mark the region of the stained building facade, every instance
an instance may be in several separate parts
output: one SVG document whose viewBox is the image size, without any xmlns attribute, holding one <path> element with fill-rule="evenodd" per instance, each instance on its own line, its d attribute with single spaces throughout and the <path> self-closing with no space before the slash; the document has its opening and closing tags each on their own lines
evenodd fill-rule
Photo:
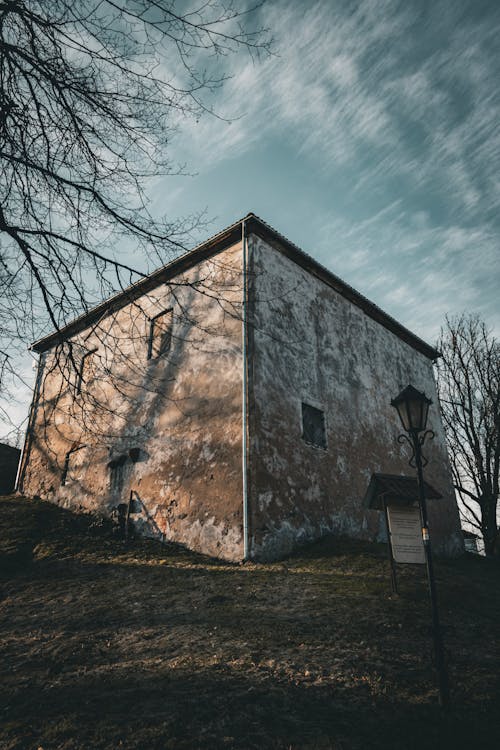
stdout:
<svg viewBox="0 0 500 750">
<path fill-rule="evenodd" d="M 330 532 L 371 540 L 384 536 L 379 513 L 363 508 L 363 499 L 372 473 L 409 474 L 408 456 L 398 441 L 397 415 L 389 402 L 410 382 L 431 397 L 430 427 L 437 434 L 428 452 L 426 478 L 443 497 L 428 504 L 434 548 L 442 554 L 455 555 L 464 549 L 437 400 L 432 364 L 439 353 L 251 213 L 211 239 L 77 319 L 63 330 L 33 344 L 40 356 L 38 374 L 20 472 L 19 489 L 71 508 L 110 514 L 132 497 L 129 516 L 139 532 L 181 543 L 193 549 L 230 560 L 272 560 L 287 554 L 298 544 Z"/>
</svg>

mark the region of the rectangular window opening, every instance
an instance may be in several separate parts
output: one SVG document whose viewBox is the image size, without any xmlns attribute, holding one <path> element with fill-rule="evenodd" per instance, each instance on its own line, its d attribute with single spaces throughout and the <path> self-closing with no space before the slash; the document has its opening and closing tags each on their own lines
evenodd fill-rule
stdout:
<svg viewBox="0 0 500 750">
<path fill-rule="evenodd" d="M 150 331 L 148 345 L 148 359 L 154 359 L 166 354 L 170 351 L 172 343 L 173 313 L 173 309 L 170 308 L 160 313 L 150 320 Z"/>
<path fill-rule="evenodd" d="M 306 403 L 302 402 L 302 438 L 307 444 L 327 450 L 325 416 L 323 411 Z"/>
<path fill-rule="evenodd" d="M 97 348 L 87 352 L 82 356 L 76 382 L 76 393 L 80 394 L 84 385 L 86 385 L 94 378 L 94 367 L 95 363 L 93 355 L 97 352 Z"/>
<path fill-rule="evenodd" d="M 127 459 L 127 455 L 124 454 L 113 460 L 108 463 L 108 467 L 110 471 L 109 480 L 109 488 L 112 493 L 120 494 L 124 486 L 125 474 L 125 466 Z"/>
</svg>

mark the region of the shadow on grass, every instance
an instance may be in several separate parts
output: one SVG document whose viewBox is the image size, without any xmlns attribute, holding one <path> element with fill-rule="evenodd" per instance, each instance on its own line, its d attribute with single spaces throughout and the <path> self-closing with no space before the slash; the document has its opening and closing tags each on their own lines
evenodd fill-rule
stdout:
<svg viewBox="0 0 500 750">
<path fill-rule="evenodd" d="M 329 538 L 301 550 L 284 562 L 268 565 L 234 565 L 197 555 L 180 546 L 138 541 L 126 546 L 88 516 L 80 516 L 48 504 L 15 499 L 4 505 L 0 550 L 14 559 L 12 571 L 4 573 L 0 623 L 3 638 L 0 747 L 4 750 L 62 750 L 232 748 L 367 750 L 424 750 L 497 746 L 500 731 L 497 704 L 500 691 L 494 645 L 498 599 L 490 567 L 461 560 L 441 568 L 448 587 L 443 598 L 443 620 L 455 626 L 448 645 L 453 654 L 453 704 L 449 714 L 442 714 L 435 704 L 435 683 L 429 661 L 429 617 L 425 583 L 420 571 L 402 570 L 402 597 L 390 597 L 386 552 L 378 546 Z"/>
<path fill-rule="evenodd" d="M 77 513 L 45 501 L 17 496 L 0 498 L 0 575 L 6 576 L 24 572 L 33 560 L 42 557 L 65 559 L 83 557 L 103 562 L 108 558 L 113 561 L 118 557 L 133 559 L 138 562 L 161 557 L 206 566 L 230 566 L 231 564 L 192 551 L 180 544 L 132 537 L 127 544 L 121 539 L 118 525 L 109 518 L 89 513 Z"/>
<path fill-rule="evenodd" d="M 125 748 L 137 750 L 145 748 L 304 748 L 365 749 L 392 748 L 396 750 L 484 747 L 490 744 L 496 727 L 489 723 L 481 706 L 470 706 L 467 711 L 452 710 L 448 715 L 431 705 L 411 705 L 399 701 L 396 695 L 382 703 L 366 699 L 361 690 L 344 691 L 338 697 L 333 687 L 289 685 L 270 679 L 261 682 L 214 669 L 194 673 L 184 670 L 172 670 L 161 675 L 144 671 L 134 674 L 120 669 L 102 677 L 80 675 L 70 684 L 27 687 L 17 695 L 9 708 L 3 734 L 3 748 Z"/>
</svg>

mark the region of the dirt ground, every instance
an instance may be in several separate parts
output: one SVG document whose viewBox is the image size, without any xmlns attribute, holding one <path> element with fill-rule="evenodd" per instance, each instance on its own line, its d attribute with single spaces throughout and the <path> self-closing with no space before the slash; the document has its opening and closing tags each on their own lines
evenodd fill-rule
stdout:
<svg viewBox="0 0 500 750">
<path fill-rule="evenodd" d="M 500 747 L 500 608 L 499 565 L 472 556 L 437 564 L 438 588 L 449 665 L 453 704 L 447 713 L 439 709 L 431 660 L 430 615 L 424 569 L 418 566 L 399 566 L 401 594 L 391 595 L 386 546 L 327 538 L 281 563 L 235 565 L 209 559 L 175 546 L 135 540 L 125 544 L 109 528 L 40 501 L 10 498 L 0 500 L 0 630 L 1 634 L 0 749 L 58 750 L 228 748 L 349 750 Z"/>
</svg>

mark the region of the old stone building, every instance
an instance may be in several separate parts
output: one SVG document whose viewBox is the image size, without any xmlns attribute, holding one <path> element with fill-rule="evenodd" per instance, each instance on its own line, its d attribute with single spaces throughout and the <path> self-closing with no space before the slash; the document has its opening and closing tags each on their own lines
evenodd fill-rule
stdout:
<svg viewBox="0 0 500 750">
<path fill-rule="evenodd" d="M 400 429 L 390 402 L 409 381 L 433 399 L 429 424 L 437 436 L 428 449 L 427 479 L 444 497 L 428 502 L 434 548 L 449 555 L 461 551 L 463 545 L 431 366 L 437 352 L 254 215 L 250 214 L 211 239 L 87 313 L 60 331 L 32 345 L 41 357 L 20 473 L 20 490 L 72 508 L 111 513 L 132 496 L 131 519 L 139 530 L 229 560 L 278 558 L 298 543 L 331 532 L 367 539 L 379 538 L 382 530 L 378 512 L 363 509 L 363 498 L 373 472 L 409 474 L 408 457 L 396 439 Z"/>
</svg>

